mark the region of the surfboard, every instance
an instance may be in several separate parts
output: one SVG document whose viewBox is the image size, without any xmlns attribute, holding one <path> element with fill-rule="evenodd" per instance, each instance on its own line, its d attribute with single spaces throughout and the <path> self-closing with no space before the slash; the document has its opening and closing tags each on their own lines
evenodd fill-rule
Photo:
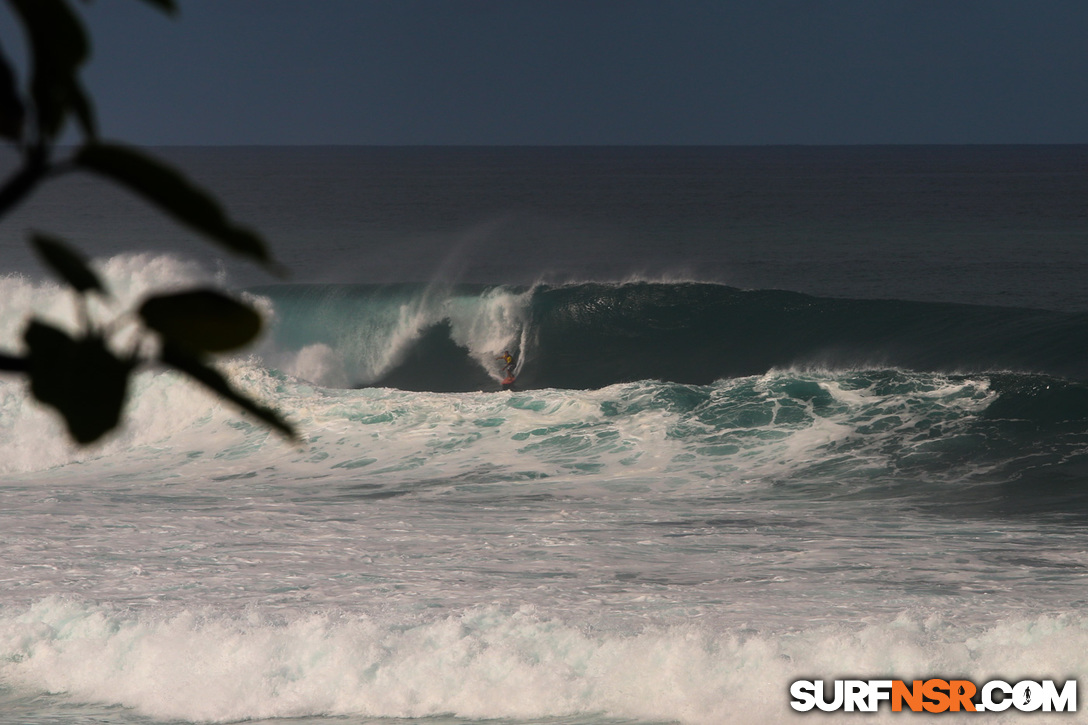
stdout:
<svg viewBox="0 0 1088 725">
<path fill-rule="evenodd" d="M 501 386 L 502 384 L 503 389 L 508 389 L 515 383 L 516 379 L 513 375 L 509 375 L 501 381 Z"/>
</svg>

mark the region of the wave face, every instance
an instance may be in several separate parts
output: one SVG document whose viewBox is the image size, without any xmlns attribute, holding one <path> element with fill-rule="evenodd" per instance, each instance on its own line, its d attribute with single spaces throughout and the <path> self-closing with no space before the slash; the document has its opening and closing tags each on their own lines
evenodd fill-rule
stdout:
<svg viewBox="0 0 1088 725">
<path fill-rule="evenodd" d="M 122 429 L 92 448 L 74 448 L 53 413 L 33 403 L 21 379 L 0 377 L 0 724 L 99 722 L 116 725 L 287 719 L 292 722 L 553 723 L 557 725 L 776 723 L 788 720 L 787 682 L 812 677 L 955 675 L 977 680 L 1081 673 L 1088 665 L 1084 596 L 1088 518 L 1088 386 L 1082 367 L 1085 316 L 1016 309 L 831 299 L 701 284 L 632 283 L 526 287 L 284 286 L 250 291 L 271 323 L 259 350 L 218 364 L 240 390 L 283 411 L 303 431 L 303 443 L 291 445 L 173 372 L 145 369 L 134 379 Z M 131 309 L 147 288 L 211 282 L 212 276 L 177 260 L 134 257 L 98 264 L 117 292 L 104 314 Z M 15 341 L 30 311 L 70 327 L 76 321 L 69 293 L 21 278 L 0 278 L 0 335 Z M 505 347 L 519 352 L 521 390 L 499 392 L 497 356 Z"/>
<path fill-rule="evenodd" d="M 327 385 L 374 385 L 420 391 L 449 392 L 495 389 L 498 375 L 495 359 L 506 347 L 520 353 L 518 384 L 523 388 L 593 389 L 624 382 L 652 380 L 705 385 L 719 379 L 760 374 L 776 368 L 856 369 L 894 368 L 951 373 L 1001 371 L 1034 372 L 1075 379 L 1088 378 L 1088 315 L 1024 309 L 884 300 L 829 299 L 782 291 L 746 291 L 716 284 L 639 282 L 624 284 L 584 284 L 548 287 L 301 286 L 255 290 L 272 301 L 277 321 L 266 353 L 295 373 Z M 293 350 L 294 360 L 281 356 Z"/>
<path fill-rule="evenodd" d="M 437 392 L 463 392 L 497 388 L 498 370 L 496 359 L 503 350 L 527 348 L 531 292 L 499 287 L 439 287 L 416 285 L 295 285 L 253 289 L 254 293 L 268 301 L 273 319 L 271 335 L 260 351 L 265 361 L 292 374 L 331 387 L 394 387 L 407 390 Z"/>
</svg>

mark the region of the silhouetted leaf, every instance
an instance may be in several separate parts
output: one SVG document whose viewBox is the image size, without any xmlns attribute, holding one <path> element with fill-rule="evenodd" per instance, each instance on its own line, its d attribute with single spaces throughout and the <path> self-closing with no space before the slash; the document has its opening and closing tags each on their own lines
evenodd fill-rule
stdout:
<svg viewBox="0 0 1088 725">
<path fill-rule="evenodd" d="M 43 179 L 48 171 L 48 165 L 47 152 L 44 146 L 36 145 L 26 155 L 23 166 L 15 175 L 8 179 L 0 189 L 0 215 L 6 214 L 28 196 L 31 192 Z"/>
<path fill-rule="evenodd" d="M 215 290 L 201 289 L 154 297 L 144 302 L 139 309 L 139 314 L 147 326 L 162 335 L 168 343 L 194 353 L 227 351 L 241 347 L 252 341 L 261 331 L 261 318 L 255 310 Z"/>
<path fill-rule="evenodd" d="M 274 410 L 257 403 L 234 389 L 220 373 L 189 353 L 170 345 L 165 345 L 161 354 L 162 362 L 188 375 L 220 396 L 228 400 L 284 434 L 292 439 L 297 439 L 297 435 L 293 428 Z"/>
<path fill-rule="evenodd" d="M 28 35 L 32 58 L 31 95 L 34 101 L 39 126 L 47 138 L 54 138 L 62 127 L 65 116 L 71 110 L 75 110 L 86 131 L 93 136 L 93 123 L 90 104 L 78 81 L 77 72 L 89 55 L 89 43 L 81 21 L 64 0 L 8 0 L 10 4 L 20 18 Z"/>
<path fill-rule="evenodd" d="M 40 401 L 57 409 L 62 415 L 73 438 L 82 444 L 91 443 L 117 426 L 126 396 L 128 377 L 134 365 L 131 361 L 119 359 L 107 349 L 103 340 L 95 335 L 74 340 L 65 332 L 34 319 L 23 336 L 28 348 L 26 360 L 33 395 Z"/>
<path fill-rule="evenodd" d="M 177 6 L 174 0 L 142 0 L 146 3 L 157 7 L 164 12 L 172 15 L 177 13 Z"/>
<path fill-rule="evenodd" d="M 57 238 L 40 233 L 34 233 L 30 239 L 36 251 L 45 263 L 81 294 L 93 290 L 105 295 L 107 291 L 96 274 L 88 267 L 84 258 Z"/>
<path fill-rule="evenodd" d="M 175 0 L 141 0 L 146 3 L 169 15 L 176 15 L 178 8 Z M 95 0 L 82 0 L 83 3 L 87 5 L 92 5 Z"/>
<path fill-rule="evenodd" d="M 27 363 L 25 358 L 12 356 L 4 354 L 0 354 L 0 371 L 13 372 L 26 372 L 27 368 Z"/>
<path fill-rule="evenodd" d="M 0 137 L 16 140 L 21 139 L 25 113 L 25 109 L 18 92 L 16 78 L 5 56 L 0 51 Z"/>
<path fill-rule="evenodd" d="M 154 6 L 168 14 L 175 14 L 177 10 L 176 3 L 172 0 L 142 0 L 150 5 Z M 93 3 L 93 0 L 83 0 L 84 4 L 89 5 Z"/>
<path fill-rule="evenodd" d="M 256 233 L 233 223 L 212 196 L 196 186 L 178 171 L 134 149 L 116 144 L 94 143 L 83 146 L 73 159 L 76 164 L 114 180 L 158 206 L 181 222 L 206 235 L 231 251 L 270 265 L 271 261 L 262 241 Z"/>
</svg>

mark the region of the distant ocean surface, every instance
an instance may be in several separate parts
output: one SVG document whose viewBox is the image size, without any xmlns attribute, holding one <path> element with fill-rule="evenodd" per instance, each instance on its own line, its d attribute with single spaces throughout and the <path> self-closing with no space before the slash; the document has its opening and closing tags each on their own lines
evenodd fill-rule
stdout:
<svg viewBox="0 0 1088 725">
<path fill-rule="evenodd" d="M 34 261 L 24 241 L 28 227 L 61 234 L 90 254 L 114 295 L 91 310 L 98 320 L 121 319 L 150 290 L 217 282 L 254 302 L 269 323 L 259 345 L 219 365 L 241 389 L 283 411 L 303 433 L 295 446 L 169 372 L 150 370 L 137 376 L 122 430 L 97 447 L 76 449 L 16 377 L 0 377 L 0 725 L 273 722 L 294 725 L 748 724 L 793 720 L 788 686 L 796 679 L 1074 679 L 1088 667 L 1088 146 L 557 148 L 173 148 L 156 150 L 216 192 L 236 218 L 260 230 L 292 275 L 282 280 L 229 258 L 98 179 L 64 177 L 0 223 L 0 350 L 17 352 L 30 313 L 73 327 L 73 300 Z M 1073 715 L 993 713 L 971 722 L 1088 722 L 1088 703 Z M 876 716 L 843 712 L 829 721 L 910 721 L 884 705 Z M 503 350 L 517 356 L 516 388 L 500 389 Z"/>
</svg>

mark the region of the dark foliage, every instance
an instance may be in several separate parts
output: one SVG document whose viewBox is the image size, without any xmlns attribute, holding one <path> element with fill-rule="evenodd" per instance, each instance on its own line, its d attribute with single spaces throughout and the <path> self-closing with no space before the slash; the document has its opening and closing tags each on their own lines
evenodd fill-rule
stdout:
<svg viewBox="0 0 1088 725">
<path fill-rule="evenodd" d="M 176 169 L 135 148 L 98 139 L 93 103 L 81 84 L 80 71 L 90 54 L 90 44 L 83 22 L 68 0 L 6 0 L 8 12 L 22 25 L 28 43 L 28 77 L 20 79 L 0 47 L 0 140 L 16 148 L 22 163 L 0 186 L 0 219 L 49 178 L 68 173 L 92 173 L 121 186 L 226 251 L 280 272 L 259 234 L 235 222 L 215 199 Z M 85 297 L 91 294 L 109 296 L 109 290 L 79 252 L 59 237 L 44 232 L 32 232 L 29 241 L 44 264 L 73 290 L 79 301 L 82 330 L 74 336 L 34 318 L 29 320 L 24 335 L 26 355 L 0 354 L 0 370 L 27 375 L 34 398 L 60 412 L 73 439 L 82 444 L 93 443 L 119 424 L 131 373 L 145 365 L 160 365 L 176 369 L 290 438 L 296 433 L 278 412 L 246 397 L 209 364 L 208 355 L 240 348 L 258 337 L 262 319 L 253 308 L 214 289 L 200 289 L 152 296 L 142 302 L 137 313 L 143 334 L 159 336 L 158 355 L 145 357 L 138 343 L 128 355 L 112 350 L 106 331 L 114 325 L 97 326 L 89 317 Z M 63 159 L 56 144 L 69 121 L 75 122 L 83 141 Z M 169 15 L 177 11 L 173 0 L 143 0 Z"/>
</svg>

